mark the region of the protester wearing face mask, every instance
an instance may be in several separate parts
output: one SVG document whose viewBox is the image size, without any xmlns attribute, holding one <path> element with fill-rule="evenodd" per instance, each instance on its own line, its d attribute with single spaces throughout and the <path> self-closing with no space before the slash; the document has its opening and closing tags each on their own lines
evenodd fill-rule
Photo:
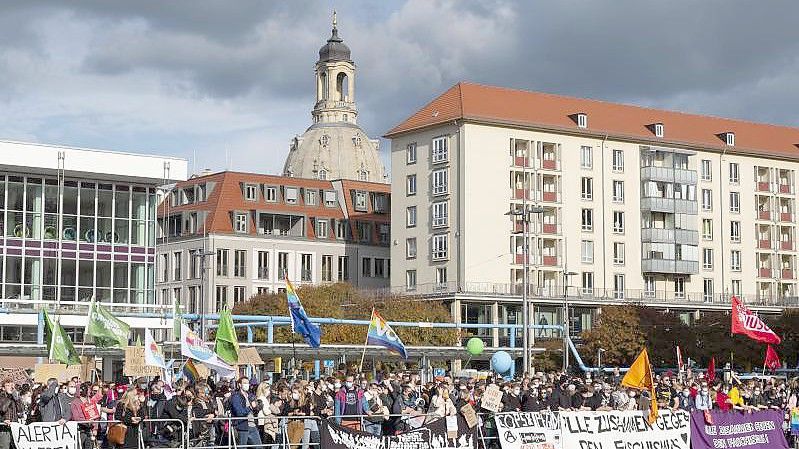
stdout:
<svg viewBox="0 0 799 449">
<path fill-rule="evenodd" d="M 189 409 L 193 399 L 193 393 L 184 388 L 180 387 L 174 396 L 165 403 L 162 418 L 166 419 L 171 421 L 164 422 L 161 432 L 163 438 L 172 446 L 180 441 L 180 436 L 181 428 L 179 422 L 183 424 L 183 428 L 188 428 Z"/>
<path fill-rule="evenodd" d="M 695 408 L 700 411 L 711 410 L 713 407 L 713 402 L 710 394 L 710 390 L 707 384 L 703 384 L 699 390 L 695 398 Z"/>
<path fill-rule="evenodd" d="M 360 430 L 360 419 L 351 417 L 360 415 L 364 407 L 363 402 L 364 391 L 355 385 L 353 376 L 347 376 L 344 386 L 337 391 L 334 402 L 336 421 L 344 426 L 354 430 Z"/>
<path fill-rule="evenodd" d="M 76 392 L 75 384 L 70 382 L 67 386 L 66 392 L 59 392 L 59 385 L 57 379 L 52 378 L 48 380 L 47 387 L 39 397 L 39 407 L 43 422 L 58 422 L 62 424 L 71 419 L 71 403 Z"/>
<path fill-rule="evenodd" d="M 230 408 L 232 416 L 239 419 L 232 420 L 231 425 L 236 430 L 236 438 L 238 446 L 255 445 L 261 445 L 260 436 L 255 427 L 251 428 L 248 421 L 248 417 L 253 417 L 253 411 L 249 397 L 249 393 L 250 383 L 248 378 L 243 377 L 238 381 L 236 390 L 230 394 Z"/>
<path fill-rule="evenodd" d="M 509 390 L 503 397 L 502 401 L 503 403 L 503 412 L 516 412 L 521 411 L 521 390 L 518 386 L 514 385 Z"/>
<path fill-rule="evenodd" d="M 695 399 L 691 395 L 689 387 L 684 387 L 678 395 L 677 394 L 678 407 L 680 410 L 684 410 L 689 412 L 693 412 L 696 408 L 696 404 Z"/>
</svg>

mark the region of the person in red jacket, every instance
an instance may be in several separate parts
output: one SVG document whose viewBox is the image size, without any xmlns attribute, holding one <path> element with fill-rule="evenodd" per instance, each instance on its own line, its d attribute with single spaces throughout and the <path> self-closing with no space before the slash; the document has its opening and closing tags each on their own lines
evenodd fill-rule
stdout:
<svg viewBox="0 0 799 449">
<path fill-rule="evenodd" d="M 78 426 L 79 432 L 79 445 L 80 449 L 89 449 L 93 447 L 96 440 L 98 426 L 89 422 L 100 420 L 98 404 L 102 397 L 100 393 L 90 396 L 91 388 L 91 383 L 85 382 L 80 385 L 79 396 L 72 401 L 71 406 L 71 420 L 79 422 Z"/>
</svg>

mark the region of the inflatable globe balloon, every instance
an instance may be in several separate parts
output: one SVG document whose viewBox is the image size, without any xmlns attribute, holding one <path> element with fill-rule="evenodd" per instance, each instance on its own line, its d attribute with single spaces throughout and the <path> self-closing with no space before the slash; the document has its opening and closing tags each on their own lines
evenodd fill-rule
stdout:
<svg viewBox="0 0 799 449">
<path fill-rule="evenodd" d="M 513 364 L 513 360 L 507 352 L 503 351 L 498 351 L 492 356 L 491 360 L 491 364 L 494 371 L 498 374 L 503 374 L 509 372 Z"/>
<path fill-rule="evenodd" d="M 469 354 L 473 356 L 477 356 L 483 353 L 484 347 L 484 342 L 480 338 L 476 337 L 471 337 L 467 342 L 466 348 Z"/>
</svg>

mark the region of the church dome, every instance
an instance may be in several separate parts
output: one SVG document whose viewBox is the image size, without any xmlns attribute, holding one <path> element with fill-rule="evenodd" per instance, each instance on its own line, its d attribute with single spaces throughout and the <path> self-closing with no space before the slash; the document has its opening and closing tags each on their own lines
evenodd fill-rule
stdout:
<svg viewBox="0 0 799 449">
<path fill-rule="evenodd" d="M 351 52 L 349 48 L 338 35 L 337 28 L 332 28 L 332 34 L 325 45 L 319 50 L 319 61 L 323 62 L 326 61 L 336 61 L 340 60 L 347 61 L 351 61 Z"/>
</svg>

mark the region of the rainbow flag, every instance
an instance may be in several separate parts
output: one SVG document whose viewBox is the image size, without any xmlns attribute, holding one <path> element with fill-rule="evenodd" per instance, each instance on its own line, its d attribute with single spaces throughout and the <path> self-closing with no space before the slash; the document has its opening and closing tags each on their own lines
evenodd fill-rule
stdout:
<svg viewBox="0 0 799 449">
<path fill-rule="evenodd" d="M 298 333 L 303 336 L 306 343 L 310 346 L 316 348 L 320 347 L 321 343 L 321 330 L 319 326 L 311 322 L 300 301 L 300 300 L 287 276 L 286 279 L 286 293 L 291 320 L 292 332 Z"/>
<path fill-rule="evenodd" d="M 189 382 L 190 383 L 196 383 L 199 379 L 199 372 L 196 367 L 192 359 L 188 359 L 188 360 L 183 367 L 182 372 Z"/>
<path fill-rule="evenodd" d="M 393 353 L 400 355 L 405 359 L 408 358 L 405 346 L 399 337 L 377 311 L 373 309 L 371 320 L 367 335 L 367 345 L 383 346 Z"/>
</svg>

